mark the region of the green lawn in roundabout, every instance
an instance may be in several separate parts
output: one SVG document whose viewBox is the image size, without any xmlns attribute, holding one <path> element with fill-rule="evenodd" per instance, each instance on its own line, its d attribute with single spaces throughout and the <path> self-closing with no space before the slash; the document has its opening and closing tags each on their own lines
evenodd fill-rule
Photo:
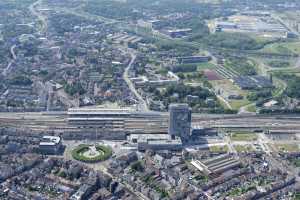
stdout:
<svg viewBox="0 0 300 200">
<path fill-rule="evenodd" d="M 72 156 L 74 159 L 79 161 L 91 163 L 98 162 L 106 160 L 112 155 L 112 151 L 110 147 L 102 145 L 93 145 L 81 144 L 72 150 Z"/>
</svg>

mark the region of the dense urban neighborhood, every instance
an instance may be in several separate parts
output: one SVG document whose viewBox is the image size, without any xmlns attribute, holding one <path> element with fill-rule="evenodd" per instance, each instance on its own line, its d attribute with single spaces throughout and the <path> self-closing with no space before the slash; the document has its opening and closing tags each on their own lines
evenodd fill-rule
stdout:
<svg viewBox="0 0 300 200">
<path fill-rule="evenodd" d="M 296 0 L 123 0 L 1 0 L 0 6 L 0 200 L 19 200 L 29 199 L 40 200 L 203 200 L 254 200 L 258 199 L 277 200 L 300 200 L 300 12 L 300 3 Z"/>
</svg>

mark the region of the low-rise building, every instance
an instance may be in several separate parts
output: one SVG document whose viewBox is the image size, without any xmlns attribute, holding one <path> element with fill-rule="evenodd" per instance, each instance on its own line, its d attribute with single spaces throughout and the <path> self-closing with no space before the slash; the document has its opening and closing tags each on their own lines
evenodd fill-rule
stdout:
<svg viewBox="0 0 300 200">
<path fill-rule="evenodd" d="M 139 142 L 138 145 L 138 150 L 143 151 L 150 149 L 156 151 L 162 150 L 166 150 L 177 151 L 182 150 L 183 146 L 181 140 L 179 139 L 170 139 L 166 140 L 148 140 L 144 142 Z"/>
<path fill-rule="evenodd" d="M 182 64 L 195 63 L 207 62 L 211 60 L 211 56 L 203 55 L 205 56 L 191 56 L 181 57 L 177 58 L 178 62 Z"/>
</svg>

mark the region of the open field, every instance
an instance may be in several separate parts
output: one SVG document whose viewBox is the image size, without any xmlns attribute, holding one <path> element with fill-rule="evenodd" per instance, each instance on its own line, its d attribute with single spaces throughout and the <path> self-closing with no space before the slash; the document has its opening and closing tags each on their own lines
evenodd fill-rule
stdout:
<svg viewBox="0 0 300 200">
<path fill-rule="evenodd" d="M 298 41 L 296 42 L 286 42 L 276 43 L 268 45 L 267 45 L 259 52 L 268 53 L 287 54 L 300 54 L 300 42 Z"/>
<path fill-rule="evenodd" d="M 228 152 L 228 146 L 226 145 L 222 146 L 210 146 L 209 149 L 210 152 Z"/>
<path fill-rule="evenodd" d="M 246 99 L 242 99 L 244 100 L 233 100 L 229 101 L 230 105 L 231 105 L 232 109 L 237 110 L 242 107 L 251 103 L 251 102 Z"/>
<path fill-rule="evenodd" d="M 274 145 L 277 150 L 277 151 L 282 152 L 299 152 L 300 150 L 299 145 L 297 144 L 277 144 L 275 145 Z"/>
<path fill-rule="evenodd" d="M 211 62 L 206 62 L 202 63 L 198 63 L 197 65 L 198 67 L 197 71 L 202 71 L 206 69 L 212 69 L 216 67 L 215 64 L 214 64 Z"/>
<path fill-rule="evenodd" d="M 252 106 L 248 106 L 246 110 L 249 112 L 256 112 L 256 106 L 254 105 L 250 105 Z"/>
<path fill-rule="evenodd" d="M 242 152 L 253 152 L 254 150 L 251 145 L 234 145 L 234 149 L 235 148 L 237 152 L 241 153 Z"/>
<path fill-rule="evenodd" d="M 222 97 L 228 101 L 232 108 L 232 109 L 237 110 L 241 107 L 247 105 L 251 103 L 249 100 L 247 100 L 248 91 L 244 90 L 241 90 L 238 86 L 234 85 L 230 80 L 223 79 L 225 80 L 220 80 L 210 81 L 210 82 L 213 86 L 215 91 L 219 92 Z M 229 94 L 230 95 L 239 95 L 243 96 L 243 99 L 240 100 L 228 99 Z"/>
<path fill-rule="evenodd" d="M 286 69 L 287 70 L 295 67 L 297 63 L 298 60 L 295 58 L 289 58 L 282 60 L 283 59 L 261 58 L 255 57 L 254 59 L 260 63 L 261 66 L 262 64 L 265 68 L 267 65 L 267 69 L 265 70 L 282 70 Z"/>
<path fill-rule="evenodd" d="M 231 136 L 231 140 L 236 141 L 252 141 L 257 140 L 257 135 L 255 133 L 247 132 L 240 132 L 236 133 L 232 133 Z"/>
</svg>

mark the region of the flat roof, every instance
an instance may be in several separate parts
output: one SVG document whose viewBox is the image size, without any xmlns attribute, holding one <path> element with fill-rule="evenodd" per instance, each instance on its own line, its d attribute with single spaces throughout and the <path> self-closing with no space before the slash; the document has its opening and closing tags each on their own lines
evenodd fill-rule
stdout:
<svg viewBox="0 0 300 200">
<path fill-rule="evenodd" d="M 61 139 L 59 136 L 43 136 L 42 141 L 41 140 L 40 145 L 48 146 L 55 145 L 60 143 Z"/>
<path fill-rule="evenodd" d="M 166 140 L 170 139 L 170 135 L 166 134 L 131 134 L 129 137 L 130 140 L 137 139 L 138 141 L 143 140 L 145 141 L 150 140 Z"/>
<path fill-rule="evenodd" d="M 127 115 L 131 114 L 131 112 L 121 111 L 94 111 L 90 110 L 92 111 L 68 111 L 68 114 L 71 115 L 80 115 L 89 114 L 104 115 L 110 114 L 113 115 Z"/>
<path fill-rule="evenodd" d="M 68 118 L 68 121 L 96 121 L 94 120 L 99 121 L 110 121 L 108 120 L 116 121 L 118 120 L 123 121 L 126 119 L 122 118 L 110 118 L 104 117 L 106 118 L 101 117 L 103 118 L 95 117 L 77 117 L 75 118 Z"/>
<path fill-rule="evenodd" d="M 90 108 L 69 108 L 68 111 L 71 112 L 93 112 L 97 111 L 104 112 L 108 112 L 112 111 L 117 112 L 126 112 L 133 111 L 133 109 L 131 108 L 104 108 L 92 107 Z"/>
<path fill-rule="evenodd" d="M 177 139 L 179 140 L 148 140 L 148 144 L 158 145 L 162 144 L 160 145 L 169 144 L 178 145 L 182 145 L 182 144 L 181 140 Z"/>
<path fill-rule="evenodd" d="M 176 32 L 174 33 L 179 32 L 192 31 L 192 29 L 188 28 L 186 29 L 180 29 L 168 30 L 169 33 L 173 33 Z"/>
</svg>

